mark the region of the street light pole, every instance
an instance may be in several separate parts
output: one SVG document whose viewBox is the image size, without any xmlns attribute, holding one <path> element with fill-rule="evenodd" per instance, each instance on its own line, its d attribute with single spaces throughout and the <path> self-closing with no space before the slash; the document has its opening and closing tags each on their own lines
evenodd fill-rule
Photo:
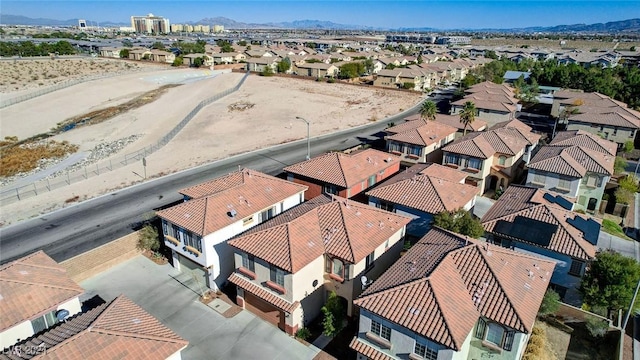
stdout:
<svg viewBox="0 0 640 360">
<path fill-rule="evenodd" d="M 310 122 L 305 119 L 301 117 L 297 116 L 296 119 L 301 120 L 305 122 L 307 126 L 307 153 L 306 160 L 310 160 Z"/>
</svg>

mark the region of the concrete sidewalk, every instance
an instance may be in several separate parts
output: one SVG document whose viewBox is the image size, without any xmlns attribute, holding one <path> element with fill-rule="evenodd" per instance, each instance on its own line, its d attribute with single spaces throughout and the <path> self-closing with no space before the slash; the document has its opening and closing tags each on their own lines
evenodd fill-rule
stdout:
<svg viewBox="0 0 640 360">
<path fill-rule="evenodd" d="M 85 300 L 97 295 L 107 302 L 123 293 L 183 338 L 189 341 L 189 345 L 182 353 L 182 360 L 219 359 L 311 359 L 320 351 L 314 347 L 307 347 L 270 324 L 244 310 L 232 318 L 226 318 L 198 300 L 197 294 L 174 279 L 182 274 L 169 265 L 160 266 L 140 255 L 111 269 L 81 283 L 86 292 L 80 300 Z"/>
</svg>

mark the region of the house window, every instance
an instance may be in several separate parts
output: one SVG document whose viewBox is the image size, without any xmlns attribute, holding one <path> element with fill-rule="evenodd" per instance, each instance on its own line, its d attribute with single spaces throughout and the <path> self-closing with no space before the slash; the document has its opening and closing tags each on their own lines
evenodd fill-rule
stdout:
<svg viewBox="0 0 640 360">
<path fill-rule="evenodd" d="M 380 337 L 389 341 L 390 341 L 391 333 L 391 329 L 372 319 L 371 324 L 371 332 L 376 335 Z"/>
<path fill-rule="evenodd" d="M 597 176 L 593 175 L 588 175 L 585 180 L 586 180 L 586 186 L 591 187 L 596 187 L 597 180 Z"/>
<path fill-rule="evenodd" d="M 370 187 L 374 185 L 375 185 L 376 181 L 376 175 L 373 175 L 368 178 L 368 187 Z"/>
<path fill-rule="evenodd" d="M 412 146 L 408 146 L 408 154 L 412 155 L 421 156 L 422 152 L 422 147 L 418 146 L 410 145 Z"/>
<path fill-rule="evenodd" d="M 337 190 L 335 185 L 328 184 L 324 184 L 326 185 L 323 185 L 323 193 L 330 194 L 337 194 Z"/>
<path fill-rule="evenodd" d="M 253 272 L 255 272 L 255 258 L 252 254 L 242 253 L 242 267 L 243 267 Z"/>
<path fill-rule="evenodd" d="M 403 152 L 403 146 L 400 144 L 393 142 L 389 142 L 389 151 Z"/>
<path fill-rule="evenodd" d="M 284 278 L 285 274 L 284 270 L 281 269 L 272 265 L 270 265 L 270 281 L 280 286 L 284 287 Z"/>
<path fill-rule="evenodd" d="M 570 190 L 571 186 L 570 185 L 570 181 L 566 179 L 562 178 L 559 178 L 558 183 L 558 187 L 559 189 Z"/>
<path fill-rule="evenodd" d="M 254 220 L 253 216 L 243 219 L 243 226 L 245 226 L 252 223 Z"/>
<path fill-rule="evenodd" d="M 201 237 L 197 235 L 195 235 L 188 231 L 183 231 L 183 237 L 185 244 L 186 245 L 192 247 L 196 249 L 200 252 L 202 252 Z"/>
<path fill-rule="evenodd" d="M 262 212 L 260 216 L 261 216 L 261 221 L 265 221 L 268 220 L 274 216 L 274 208 L 272 207 Z"/>
<path fill-rule="evenodd" d="M 424 344 L 420 343 L 417 340 L 414 347 L 414 353 L 426 359 L 431 360 L 436 360 L 438 355 L 438 354 L 437 350 L 431 348 Z"/>
<path fill-rule="evenodd" d="M 475 169 L 480 170 L 482 162 L 481 163 L 480 159 L 474 158 L 470 158 L 469 157 L 467 167 Z"/>
<path fill-rule="evenodd" d="M 162 223 L 163 234 L 165 235 L 169 235 L 168 230 L 169 232 L 169 227 L 166 221 L 163 220 Z"/>
<path fill-rule="evenodd" d="M 345 280 L 349 280 L 349 264 L 344 264 L 340 259 L 327 257 L 326 272 L 332 274 L 336 275 Z"/>
<path fill-rule="evenodd" d="M 614 128 L 613 133 L 612 135 L 615 136 L 617 136 L 617 133 L 618 129 L 616 128 Z"/>
<path fill-rule="evenodd" d="M 447 154 L 445 157 L 445 163 L 448 164 L 454 164 L 458 165 L 459 159 L 460 158 L 456 155 L 452 154 Z"/>
<path fill-rule="evenodd" d="M 533 182 L 533 183 L 538 184 L 544 185 L 545 181 L 545 176 L 541 174 L 537 173 L 534 173 Z"/>
<path fill-rule="evenodd" d="M 34 333 L 34 335 L 46 329 L 51 327 L 57 323 L 57 319 L 55 314 L 56 310 L 46 314 L 42 316 L 31 321 Z"/>
<path fill-rule="evenodd" d="M 475 337 L 498 346 L 508 351 L 511 351 L 515 332 L 512 330 L 507 330 L 501 325 L 496 323 L 488 322 L 482 318 L 480 318 L 476 326 Z"/>
<path fill-rule="evenodd" d="M 489 323 L 487 329 L 486 340 L 496 345 L 501 346 L 504 334 L 504 328 L 500 325 L 496 323 Z"/>
<path fill-rule="evenodd" d="M 366 260 L 365 269 L 367 269 L 373 266 L 375 251 L 374 251 L 366 257 Z"/>
<path fill-rule="evenodd" d="M 568 274 L 576 276 L 582 276 L 582 270 L 584 266 L 584 262 L 579 260 L 573 259 L 572 260 Z"/>
<path fill-rule="evenodd" d="M 394 204 L 392 203 L 386 202 L 384 201 L 380 201 L 377 205 L 378 208 L 391 212 L 395 211 L 394 210 Z"/>
<path fill-rule="evenodd" d="M 499 165 L 504 166 L 506 162 L 506 157 L 504 156 L 499 156 L 499 157 L 498 161 Z"/>
</svg>

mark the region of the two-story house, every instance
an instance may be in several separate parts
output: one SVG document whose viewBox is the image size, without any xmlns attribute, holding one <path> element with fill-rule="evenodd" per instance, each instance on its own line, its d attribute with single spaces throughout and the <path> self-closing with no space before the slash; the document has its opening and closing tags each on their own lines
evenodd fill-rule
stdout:
<svg viewBox="0 0 640 360">
<path fill-rule="evenodd" d="M 464 171 L 468 173 L 466 183 L 477 186 L 480 193 L 492 190 L 504 189 L 523 172 L 524 165 L 528 163 L 536 147 L 541 136 L 532 132 L 530 127 L 516 119 L 510 121 L 496 124 L 487 131 L 467 134 L 442 148 L 443 154 L 443 165 Z"/>
<path fill-rule="evenodd" d="M 323 193 L 334 194 L 342 197 L 351 198 L 362 193 L 367 189 L 399 172 L 401 159 L 395 155 L 373 149 L 367 149 L 346 154 L 341 152 L 329 153 L 283 168 L 287 175 L 287 180 L 309 187 L 305 194 L 305 200 L 313 198 Z"/>
<path fill-rule="evenodd" d="M 442 156 L 441 148 L 454 140 L 457 132 L 457 128 L 435 121 L 421 120 L 407 122 L 388 128 L 385 131 L 390 135 L 385 136 L 387 150 L 391 153 L 395 155 L 401 156 L 403 161 L 415 163 L 420 162 L 441 162 Z"/>
<path fill-rule="evenodd" d="M 65 320 L 46 330 L 15 344 L 13 348 L 7 349 L 0 355 L 0 359 L 29 359 L 36 358 L 59 359 L 134 359 L 157 360 L 181 360 L 181 351 L 188 347 L 188 342 L 180 337 L 143 309 L 122 294 L 113 300 Z"/>
<path fill-rule="evenodd" d="M 349 345 L 358 353 L 357 360 L 376 359 L 482 359 L 486 358 L 517 360 L 522 357 L 535 322 L 537 313 L 548 286 L 554 263 L 468 238 L 435 227 L 368 288 L 354 303 L 360 310 L 358 332 Z"/>
<path fill-rule="evenodd" d="M 43 252 L 40 251 L 6 264 L 0 267 L 0 349 L 4 349 L 20 341 L 24 340 L 57 324 L 61 321 L 80 312 L 82 308 L 78 297 L 85 291 L 67 275 L 66 270 Z"/>
<path fill-rule="evenodd" d="M 584 210 L 593 213 L 599 210 L 605 188 L 613 172 L 617 144 L 603 139 L 598 136 L 580 130 L 560 132 L 550 144 L 541 148 L 528 164 L 527 186 L 540 187 L 566 196 L 575 199 L 576 204 L 574 210 Z"/>
<path fill-rule="evenodd" d="M 585 270 L 586 264 L 595 257 L 601 224 L 592 218 L 571 211 L 573 203 L 560 195 L 552 194 L 541 189 L 511 185 L 483 217 L 481 221 L 486 233 L 487 241 L 507 247 L 526 254 L 532 254 L 557 262 L 551 281 L 552 286 L 568 303 L 578 303 L 579 296 L 576 289 Z"/>
<path fill-rule="evenodd" d="M 422 119 L 418 113 L 414 115 L 411 115 L 404 118 L 405 122 L 390 128 L 384 129 L 388 134 L 392 134 L 417 128 L 423 124 L 429 124 L 428 120 Z M 436 113 L 435 122 L 456 128 L 457 130 L 455 138 L 461 137 L 465 131 L 464 126 L 460 121 L 460 115 L 452 115 Z M 474 131 L 475 132 L 483 131 L 487 129 L 487 122 L 476 117 L 475 120 L 466 127 L 466 132 Z M 415 121 L 421 121 L 419 122 L 413 122 Z"/>
<path fill-rule="evenodd" d="M 470 210 L 475 204 L 475 197 L 478 192 L 476 187 L 465 184 L 466 173 L 434 163 L 417 164 L 396 175 L 383 184 L 365 193 L 369 196 L 369 204 L 378 208 L 411 217 L 412 221 L 407 227 L 407 234 L 418 238 L 424 235 L 431 227 L 434 215 L 443 211 L 453 212 L 458 209 Z"/>
<path fill-rule="evenodd" d="M 229 243 L 234 249 L 236 271 L 229 277 L 229 281 L 237 286 L 237 303 L 277 326 L 288 334 L 292 334 L 319 315 L 329 291 L 335 291 L 342 301 L 347 315 L 352 316 L 352 300 L 361 293 L 363 286 L 378 276 L 398 258 L 403 246 L 405 227 L 409 218 L 345 199 L 324 194 L 304 203 L 233 239 Z"/>
<path fill-rule="evenodd" d="M 303 202 L 306 186 L 279 179 L 253 170 L 244 169 L 180 191 L 185 196 L 185 202 L 160 211 L 156 214 L 162 219 L 162 226 L 165 245 L 172 251 L 172 264 L 184 272 L 190 271 L 197 282 L 214 290 L 219 289 L 233 270 L 234 264 L 231 248 L 227 244 L 228 239 L 257 225 Z"/>
</svg>

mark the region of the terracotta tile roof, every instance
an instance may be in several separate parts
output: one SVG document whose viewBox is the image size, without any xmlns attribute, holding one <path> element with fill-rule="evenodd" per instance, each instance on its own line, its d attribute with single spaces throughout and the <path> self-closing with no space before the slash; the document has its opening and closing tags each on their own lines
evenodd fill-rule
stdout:
<svg viewBox="0 0 640 360">
<path fill-rule="evenodd" d="M 464 125 L 460 121 L 459 115 L 453 115 L 437 114 L 435 121 L 444 124 L 455 127 L 459 130 L 464 130 Z M 475 118 L 473 122 L 466 128 L 474 131 L 481 131 L 487 129 L 487 122 L 479 118 Z"/>
<path fill-rule="evenodd" d="M 291 313 L 301 304 L 298 301 L 290 303 L 275 293 L 248 280 L 236 273 L 232 273 L 228 279 L 232 283 L 240 287 L 276 307 L 286 312 Z"/>
<path fill-rule="evenodd" d="M 442 124 L 436 121 L 432 121 L 417 128 L 385 137 L 385 139 L 405 143 L 423 146 L 424 147 L 429 146 L 435 143 L 440 143 L 440 141 L 457 132 L 457 128 Z"/>
<path fill-rule="evenodd" d="M 621 114 L 620 112 L 594 113 L 589 113 L 571 115 L 568 120 L 569 122 L 574 121 L 606 125 L 622 127 L 633 128 L 640 128 L 640 119 L 634 118 L 625 114 Z"/>
<path fill-rule="evenodd" d="M 508 249 L 490 245 L 437 228 L 433 228 L 354 302 L 358 306 L 454 350 L 459 350 L 480 316 L 488 318 L 521 332 L 530 333 L 554 267 L 554 263 L 514 252 Z M 385 286 L 376 286 L 381 281 Z"/>
<path fill-rule="evenodd" d="M 597 249 L 596 245 L 589 242 L 585 237 L 585 233 L 569 223 L 569 219 L 586 221 L 592 219 L 573 212 L 551 203 L 540 201 L 541 195 L 547 192 L 545 190 L 521 186 L 513 185 L 508 187 L 500 198 L 481 219 L 483 226 L 487 232 L 492 233 L 498 221 L 503 220 L 509 222 L 513 222 L 517 216 L 559 226 L 551 238 L 547 249 L 579 259 L 588 260 L 594 257 Z M 524 241 L 522 239 L 515 240 Z M 541 245 L 531 244 L 537 246 Z"/>
<path fill-rule="evenodd" d="M 127 298 L 121 295 L 109 303 L 101 305 L 87 312 L 76 316 L 20 343 L 22 346 L 46 347 L 46 354 L 38 358 L 55 359 L 81 360 L 88 359 L 137 359 L 146 360 L 165 359 L 187 346 L 188 342 L 177 335 L 140 307 Z M 24 353 L 18 359 L 29 359 L 35 356 Z M 2 353 L 0 359 L 9 359 L 18 358 Z"/>
<path fill-rule="evenodd" d="M 233 174 L 183 190 L 185 194 L 196 195 L 196 198 L 158 212 L 159 217 L 201 236 L 207 235 L 255 213 L 279 203 L 285 199 L 298 193 L 305 191 L 309 187 L 283 180 L 252 170 L 245 169 L 238 173 Z M 232 209 L 236 211 L 236 215 L 232 217 L 226 214 Z"/>
<path fill-rule="evenodd" d="M 612 175 L 613 171 L 615 156 L 610 155 L 597 151 L 575 145 L 571 146 L 564 146 L 548 145 L 542 147 L 530 162 L 528 167 L 534 169 L 574 177 L 581 178 L 588 172 L 594 172 L 600 174 Z"/>
<path fill-rule="evenodd" d="M 349 347 L 360 354 L 362 354 L 369 359 L 376 360 L 393 360 L 394 358 L 384 353 L 372 346 L 363 342 L 366 340 L 361 339 L 356 336 L 351 340 Z"/>
<path fill-rule="evenodd" d="M 509 86 L 502 84 L 496 84 L 490 81 L 486 81 L 481 83 L 476 84 L 465 90 L 468 93 L 472 93 L 481 91 L 485 91 L 500 92 L 512 97 L 514 96 L 513 90 Z"/>
<path fill-rule="evenodd" d="M 541 136 L 531 132 L 531 128 L 517 120 L 510 120 L 510 121 L 499 123 L 487 131 L 469 134 L 443 147 L 443 151 L 470 156 L 482 159 L 486 159 L 498 153 L 512 156 L 524 149 L 526 145 L 532 145 L 537 143 Z"/>
<path fill-rule="evenodd" d="M 59 305 L 79 296 L 85 291 L 66 274 L 66 270 L 41 250 L 0 267 L 0 315 L 0 332 L 5 330 L 22 322 L 56 309 Z"/>
<path fill-rule="evenodd" d="M 558 132 L 554 138 L 548 145 L 563 146 L 567 146 L 576 145 L 588 149 L 615 156 L 617 151 L 617 144 L 614 142 L 606 140 L 598 136 L 582 130 L 575 130 L 571 131 L 566 131 Z"/>
<path fill-rule="evenodd" d="M 317 180 L 345 188 L 349 188 L 366 180 L 371 176 L 400 162 L 400 157 L 395 156 L 388 153 L 373 149 L 367 149 L 359 152 L 348 154 L 337 152 L 325 154 L 284 168 L 283 171 Z"/>
<path fill-rule="evenodd" d="M 443 211 L 453 211 L 464 206 L 473 200 L 477 192 L 477 187 L 461 183 L 458 178 L 467 175 L 459 171 L 435 164 L 429 164 L 428 169 L 421 169 L 419 173 L 412 171 L 405 171 L 395 176 L 385 183 L 366 193 L 365 195 L 433 214 Z M 424 164 L 417 164 L 418 168 Z"/>
<path fill-rule="evenodd" d="M 325 253 L 342 259 L 354 264 L 363 259 L 409 222 L 410 218 L 338 197 L 331 198 L 327 195 L 321 195 L 317 198 L 312 199 L 310 204 L 300 210 L 294 208 L 244 233 L 229 241 L 230 245 L 255 256 L 292 273 L 296 272 Z"/>
<path fill-rule="evenodd" d="M 516 106 L 512 104 L 498 101 L 494 101 L 485 99 L 475 99 L 466 97 L 459 100 L 451 103 L 451 105 L 462 106 L 468 101 L 472 101 L 477 109 L 483 109 L 492 110 L 509 113 L 515 112 Z"/>
</svg>

